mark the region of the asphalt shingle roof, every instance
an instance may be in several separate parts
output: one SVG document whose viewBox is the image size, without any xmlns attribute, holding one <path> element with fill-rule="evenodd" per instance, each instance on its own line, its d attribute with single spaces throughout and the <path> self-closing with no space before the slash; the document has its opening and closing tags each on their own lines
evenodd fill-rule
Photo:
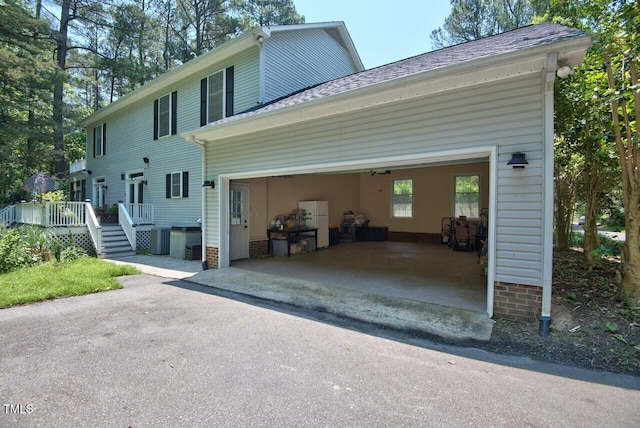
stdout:
<svg viewBox="0 0 640 428">
<path fill-rule="evenodd" d="M 333 80 L 310 87 L 271 102 L 210 124 L 210 126 L 264 113 L 322 98 L 333 96 L 353 90 L 389 81 L 414 74 L 497 55 L 586 36 L 585 32 L 557 24 L 549 23 L 544 23 L 524 27 L 489 37 L 452 46 L 419 55 Z"/>
</svg>

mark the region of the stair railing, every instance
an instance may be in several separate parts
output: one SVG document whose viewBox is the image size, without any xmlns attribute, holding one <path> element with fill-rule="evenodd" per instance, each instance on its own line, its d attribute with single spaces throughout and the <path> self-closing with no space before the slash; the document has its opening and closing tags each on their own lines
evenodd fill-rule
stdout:
<svg viewBox="0 0 640 428">
<path fill-rule="evenodd" d="M 85 201 L 86 223 L 90 235 L 94 246 L 96 250 L 96 254 L 99 255 L 102 253 L 101 232 L 101 226 L 99 223 L 92 206 L 90 200 Z"/>
<path fill-rule="evenodd" d="M 119 223 L 123 230 L 132 248 L 132 251 L 136 252 L 136 232 L 135 225 L 132 218 L 123 203 L 118 203 L 118 218 Z"/>
</svg>

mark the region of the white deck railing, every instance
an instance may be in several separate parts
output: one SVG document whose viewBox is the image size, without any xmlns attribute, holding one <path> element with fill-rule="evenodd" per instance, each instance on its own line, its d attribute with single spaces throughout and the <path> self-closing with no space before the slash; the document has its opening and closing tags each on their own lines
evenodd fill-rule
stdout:
<svg viewBox="0 0 640 428">
<path fill-rule="evenodd" d="M 123 203 L 125 208 L 132 220 L 134 225 L 149 224 L 154 224 L 154 208 L 153 204 L 135 203 Z"/>
<path fill-rule="evenodd" d="M 88 202 L 84 202 L 85 206 L 86 214 L 86 224 L 97 254 L 100 255 L 102 251 L 101 250 L 102 245 L 101 240 L 101 227 L 89 200 Z"/>
<path fill-rule="evenodd" d="M 15 206 L 15 222 L 25 224 L 29 224 L 38 225 L 46 227 L 62 227 L 85 226 L 86 211 L 85 202 L 71 202 L 67 201 L 57 202 L 46 201 L 43 204 L 32 202 L 21 203 Z"/>
<path fill-rule="evenodd" d="M 12 225 L 15 221 L 15 214 L 16 212 L 15 205 L 10 205 L 0 210 L 0 226 L 8 226 Z"/>
<path fill-rule="evenodd" d="M 17 223 L 24 224 L 43 225 L 45 214 L 44 216 L 45 208 L 43 204 L 32 202 L 24 202 L 17 205 L 16 206 L 15 220 Z"/>
<path fill-rule="evenodd" d="M 26 202 L 4 208 L 0 213 L 0 224 L 11 224 L 16 223 L 37 225 L 47 227 L 65 227 L 86 226 L 96 249 L 97 254 L 101 254 L 101 226 L 89 201 L 83 202 L 71 202 L 67 201 L 59 202 L 44 201 L 46 203 Z M 149 204 L 118 203 L 119 222 L 134 251 L 137 249 L 135 225 L 154 224 L 154 206 Z"/>
<path fill-rule="evenodd" d="M 86 224 L 86 202 L 76 202 L 65 201 L 61 202 L 45 202 L 45 219 L 46 223 L 44 226 L 60 227 L 83 226 Z"/>
<path fill-rule="evenodd" d="M 119 210 L 118 215 L 119 223 L 123 230 L 132 248 L 132 251 L 136 251 L 137 247 L 136 236 L 136 232 L 135 225 L 124 203 L 119 203 L 118 206 Z"/>
</svg>

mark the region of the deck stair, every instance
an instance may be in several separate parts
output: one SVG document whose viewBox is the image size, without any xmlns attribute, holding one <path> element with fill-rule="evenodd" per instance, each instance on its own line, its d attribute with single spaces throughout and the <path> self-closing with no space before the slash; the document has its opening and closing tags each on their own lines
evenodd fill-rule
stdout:
<svg viewBox="0 0 640 428">
<path fill-rule="evenodd" d="M 100 258 L 109 258 L 107 259 L 122 257 L 131 256 L 136 254 L 128 240 L 121 226 L 117 224 L 109 225 L 103 224 L 101 229 L 102 239 L 102 245 Z"/>
</svg>

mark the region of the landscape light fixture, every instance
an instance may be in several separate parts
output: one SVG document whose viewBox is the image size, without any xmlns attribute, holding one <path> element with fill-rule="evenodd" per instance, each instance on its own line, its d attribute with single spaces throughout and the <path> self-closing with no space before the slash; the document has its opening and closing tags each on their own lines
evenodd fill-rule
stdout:
<svg viewBox="0 0 640 428">
<path fill-rule="evenodd" d="M 511 159 L 507 164 L 513 167 L 513 169 L 521 169 L 525 168 L 525 165 L 528 165 L 528 160 L 527 162 L 525 153 L 519 152 L 517 152 L 512 154 L 512 158 Z"/>
</svg>

